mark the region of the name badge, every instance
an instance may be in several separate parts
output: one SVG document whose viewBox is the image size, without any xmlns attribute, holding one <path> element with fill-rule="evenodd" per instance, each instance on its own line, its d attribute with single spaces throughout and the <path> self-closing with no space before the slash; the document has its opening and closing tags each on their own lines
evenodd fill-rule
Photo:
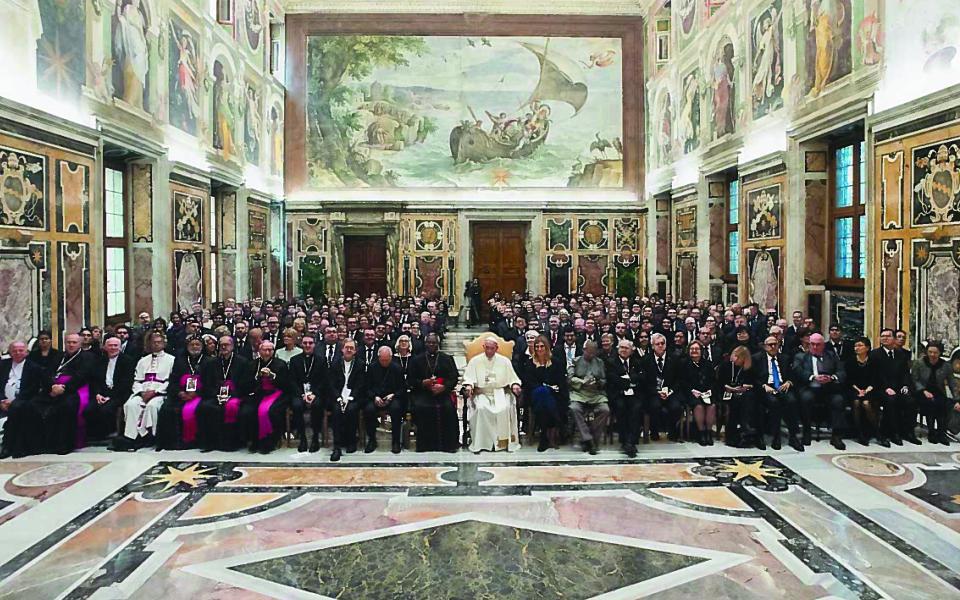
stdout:
<svg viewBox="0 0 960 600">
<path fill-rule="evenodd" d="M 304 393 L 311 393 L 311 391 L 312 387 L 310 383 L 304 383 L 303 386 Z"/>
<path fill-rule="evenodd" d="M 223 398 L 227 398 L 229 395 L 230 391 L 228 386 L 221 386 L 218 395 Z"/>
<path fill-rule="evenodd" d="M 190 392 L 195 392 L 197 389 L 197 377 L 188 377 L 185 384 L 185 391 Z"/>
</svg>

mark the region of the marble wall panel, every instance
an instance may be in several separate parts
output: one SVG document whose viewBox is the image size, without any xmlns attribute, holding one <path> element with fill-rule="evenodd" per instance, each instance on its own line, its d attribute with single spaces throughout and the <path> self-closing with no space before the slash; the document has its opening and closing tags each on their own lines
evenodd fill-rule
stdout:
<svg viewBox="0 0 960 600">
<path fill-rule="evenodd" d="M 903 240 L 884 240 L 881 245 L 880 293 L 881 297 L 880 306 L 880 317 L 879 321 L 881 326 L 897 329 L 902 327 L 902 316 L 901 291 L 904 265 L 903 260 Z"/>
<path fill-rule="evenodd" d="M 0 350 L 5 352 L 12 341 L 28 341 L 39 328 L 39 297 L 37 292 L 40 284 L 39 272 L 32 262 L 29 249 L 18 250 L 4 249 L 0 254 Z"/>
<path fill-rule="evenodd" d="M 56 160 L 56 206 L 58 230 L 62 232 L 77 233 L 87 233 L 89 228 L 90 180 L 90 172 L 86 165 L 64 160 Z"/>
<path fill-rule="evenodd" d="M 712 279 L 717 279 L 723 276 L 726 270 L 726 205 L 722 202 L 716 202 L 709 209 L 710 234 L 709 241 L 710 262 L 709 267 L 709 277 Z"/>
<path fill-rule="evenodd" d="M 920 286 L 915 302 L 918 308 L 917 315 L 919 322 L 919 339 L 936 339 L 944 341 L 947 348 L 953 348 L 960 344 L 960 287 L 960 269 L 948 252 L 933 252 L 929 261 L 921 271 Z"/>
<path fill-rule="evenodd" d="M 563 294 L 570 294 L 570 290 L 572 266 L 572 256 L 562 253 L 556 253 L 551 255 L 547 259 L 547 290 L 550 295 Z"/>
<path fill-rule="evenodd" d="M 236 250 L 237 238 L 237 200 L 236 193 L 224 193 L 220 198 L 221 221 L 221 227 L 220 248 L 225 250 L 232 249 Z"/>
<path fill-rule="evenodd" d="M 236 253 L 221 253 L 220 258 L 220 277 L 221 293 L 224 298 L 236 298 Z"/>
<path fill-rule="evenodd" d="M 191 310 L 192 304 L 203 301 L 204 251 L 176 250 L 174 254 L 175 278 L 175 292 L 174 299 L 179 310 Z"/>
<path fill-rule="evenodd" d="M 808 284 L 815 285 L 822 285 L 826 280 L 828 272 L 827 241 L 827 223 L 828 205 L 827 188 L 825 182 L 821 180 L 807 180 L 805 184 L 806 210 L 805 231 L 805 278 Z"/>
<path fill-rule="evenodd" d="M 297 231 L 297 251 L 303 253 L 322 253 L 324 250 L 324 238 L 326 231 L 326 223 L 316 218 L 308 218 L 306 219 L 300 219 L 295 222 L 295 226 Z"/>
<path fill-rule="evenodd" d="M 548 250 L 553 250 L 557 249 L 568 250 L 571 248 L 571 233 L 572 221 L 569 219 L 551 219 L 546 219 L 547 240 Z"/>
<path fill-rule="evenodd" d="M 153 298 L 152 294 L 153 276 L 152 256 L 153 252 L 151 248 L 135 247 L 132 250 L 133 276 L 133 287 L 134 313 L 145 311 L 153 315 Z"/>
<path fill-rule="evenodd" d="M 903 150 L 879 156 L 880 176 L 880 190 L 881 200 L 880 205 L 881 221 L 880 225 L 883 230 L 903 228 L 903 189 L 904 165 L 904 155 Z"/>
<path fill-rule="evenodd" d="M 267 214 L 258 210 L 250 210 L 248 213 L 248 232 L 249 238 L 248 242 L 250 251 L 261 251 L 265 250 L 267 246 Z"/>
<path fill-rule="evenodd" d="M 675 249 L 692 248 L 696 246 L 697 242 L 697 208 L 694 204 L 676 209 L 675 218 L 675 230 L 676 234 Z"/>
<path fill-rule="evenodd" d="M 669 215 L 665 214 L 657 214 L 656 219 L 656 267 L 658 275 L 669 275 L 670 269 L 671 241 L 670 243 L 670 226 Z"/>
<path fill-rule="evenodd" d="M 443 257 L 439 256 L 416 256 L 416 265 L 415 286 L 414 293 L 419 296 L 423 294 L 430 298 L 437 297 L 442 294 L 443 261 Z"/>
<path fill-rule="evenodd" d="M 89 244 L 81 242 L 57 242 L 59 263 L 58 284 L 58 297 L 61 333 L 72 333 L 89 324 L 90 310 L 89 302 L 90 296 L 90 267 Z"/>
<path fill-rule="evenodd" d="M 696 300 L 696 287 L 697 273 L 696 254 L 690 253 L 682 253 L 677 256 L 676 291 L 676 299 L 681 300 Z"/>
<path fill-rule="evenodd" d="M 152 216 L 153 194 L 153 179 L 152 166 L 148 164 L 131 164 L 130 168 L 132 211 L 132 225 L 133 233 L 132 242 L 153 242 L 153 220 Z"/>
<path fill-rule="evenodd" d="M 608 256 L 579 256 L 579 280 L 578 291 L 581 293 L 588 293 L 596 295 L 600 295 L 606 293 L 606 283 Z"/>
</svg>

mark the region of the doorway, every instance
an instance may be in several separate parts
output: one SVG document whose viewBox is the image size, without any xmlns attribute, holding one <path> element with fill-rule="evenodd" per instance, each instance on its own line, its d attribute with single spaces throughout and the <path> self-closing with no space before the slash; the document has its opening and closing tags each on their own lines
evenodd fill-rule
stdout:
<svg viewBox="0 0 960 600">
<path fill-rule="evenodd" d="M 496 292 L 500 292 L 502 296 L 508 296 L 515 291 L 522 293 L 526 291 L 526 259 L 525 248 L 528 224 L 524 223 L 498 222 L 480 222 L 472 224 L 471 229 L 473 257 L 473 274 L 480 282 L 483 303 L 481 308 L 485 315 L 487 309 L 486 300 Z"/>
<path fill-rule="evenodd" d="M 387 278 L 386 236 L 344 236 L 344 290 L 346 294 L 359 293 L 362 298 L 366 298 L 371 294 L 376 293 L 382 296 L 386 294 Z"/>
</svg>

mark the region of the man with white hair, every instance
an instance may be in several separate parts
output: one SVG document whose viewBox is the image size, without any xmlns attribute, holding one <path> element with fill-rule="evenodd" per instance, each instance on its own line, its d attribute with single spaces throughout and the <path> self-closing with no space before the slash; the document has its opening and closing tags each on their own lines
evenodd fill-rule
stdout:
<svg viewBox="0 0 960 600">
<path fill-rule="evenodd" d="M 376 433 L 379 412 L 389 413 L 391 421 L 392 452 L 397 455 L 401 450 L 401 435 L 406 406 L 406 387 L 402 370 L 399 364 L 393 360 L 393 353 L 390 347 L 384 346 L 378 350 L 377 360 L 366 371 L 365 398 L 361 399 L 367 438 L 364 453 L 372 453 L 377 447 Z"/>
<path fill-rule="evenodd" d="M 846 402 L 842 386 L 847 379 L 843 363 L 834 353 L 825 351 L 825 339 L 821 334 L 815 333 L 810 336 L 809 351 L 798 354 L 795 359 L 793 367 L 801 387 L 799 395 L 801 415 L 803 423 L 803 445 L 809 445 L 811 438 L 811 416 L 814 405 L 823 404 L 829 409 L 831 417 L 831 443 L 837 450 L 845 450 L 845 445 L 841 438 L 841 433 Z"/>
<path fill-rule="evenodd" d="M 132 451 L 152 444 L 156 434 L 159 411 L 165 399 L 170 376 L 174 362 L 174 357 L 164 351 L 166 339 L 162 333 L 155 331 L 145 337 L 146 348 L 149 353 L 139 360 L 136 367 L 132 389 L 133 395 L 123 404 L 124 422 L 124 431 L 114 439 L 113 450 Z"/>
<path fill-rule="evenodd" d="M 512 451 L 520 448 L 516 403 L 516 399 L 521 393 L 521 382 L 514 369 L 511 361 L 497 352 L 499 344 L 495 338 L 487 338 L 483 344 L 484 353 L 470 359 L 463 376 L 464 388 L 468 397 L 469 407 L 468 416 L 470 424 L 471 438 L 470 451 L 477 453 L 483 450 L 495 451 L 503 449 Z"/>
<path fill-rule="evenodd" d="M 250 451 L 267 454 L 276 448 L 278 439 L 284 430 L 286 413 L 291 397 L 295 394 L 293 377 L 286 362 L 275 356 L 275 344 L 265 339 L 258 348 L 258 356 L 252 367 L 254 381 L 252 398 L 241 404 L 239 416 Z"/>
<path fill-rule="evenodd" d="M 13 341 L 8 348 L 9 358 L 0 360 L 0 414 L 7 417 L 0 454 L 0 459 L 12 456 L 18 458 L 39 452 L 40 437 L 37 433 L 40 419 L 32 402 L 40 387 L 43 376 L 42 370 L 36 363 L 27 360 L 27 345 L 20 341 Z"/>
</svg>

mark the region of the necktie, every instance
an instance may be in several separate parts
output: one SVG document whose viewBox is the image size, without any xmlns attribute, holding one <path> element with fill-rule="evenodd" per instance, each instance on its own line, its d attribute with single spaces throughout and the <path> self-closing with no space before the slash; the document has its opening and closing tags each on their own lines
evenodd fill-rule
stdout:
<svg viewBox="0 0 960 600">
<path fill-rule="evenodd" d="M 662 371 L 664 366 L 663 362 L 663 358 L 662 356 L 657 358 L 657 363 L 659 372 L 660 371 Z"/>
<path fill-rule="evenodd" d="M 780 374 L 776 358 L 775 357 L 771 359 L 772 377 L 772 381 L 774 389 L 779 389 L 781 385 L 781 381 Z"/>
<path fill-rule="evenodd" d="M 629 371 L 628 361 L 626 360 L 623 361 L 624 370 L 628 373 Z"/>
<path fill-rule="evenodd" d="M 893 359 L 894 355 L 893 351 L 891 350 L 887 350 L 887 354 L 890 359 Z"/>
<path fill-rule="evenodd" d="M 334 353 L 334 346 L 330 345 L 329 347 L 328 345 L 327 358 L 328 365 L 333 362 L 332 361 Z"/>
</svg>

